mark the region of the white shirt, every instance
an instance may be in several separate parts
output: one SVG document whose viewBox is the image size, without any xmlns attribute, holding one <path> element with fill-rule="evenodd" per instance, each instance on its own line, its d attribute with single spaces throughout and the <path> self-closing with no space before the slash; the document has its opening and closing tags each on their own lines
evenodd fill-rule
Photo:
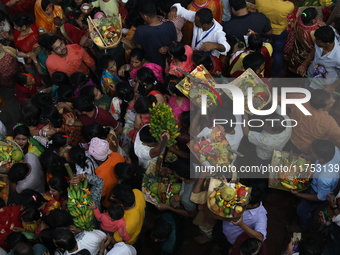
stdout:
<svg viewBox="0 0 340 255">
<path fill-rule="evenodd" d="M 225 46 L 225 52 L 220 52 L 214 49 L 210 54 L 217 57 L 221 54 L 225 56 L 230 49 L 230 45 L 227 43 L 226 36 L 225 32 L 223 32 L 223 28 L 214 18 L 213 21 L 214 25 L 207 31 L 203 31 L 203 29 L 196 26 L 194 22 L 195 18 L 196 12 L 188 10 L 183 7 L 178 3 L 177 3 L 172 6 L 177 8 L 177 15 L 189 21 L 194 23 L 193 35 L 192 44 L 191 46 L 193 50 L 200 50 L 204 42 L 211 42 L 221 44 Z"/>
<path fill-rule="evenodd" d="M 136 249 L 132 246 L 124 243 L 125 242 L 119 242 L 114 245 L 114 247 L 105 255 L 136 255 L 137 253 Z"/>
<path fill-rule="evenodd" d="M 78 250 L 71 253 L 67 251 L 64 252 L 64 255 L 68 255 L 77 253 L 77 251 L 81 251 L 81 250 L 85 249 L 89 251 L 91 255 L 97 255 L 100 249 L 101 242 L 106 238 L 106 234 L 103 231 L 99 230 L 95 230 L 91 231 L 85 231 L 81 233 L 76 236 L 77 246 L 78 244 Z"/>
<path fill-rule="evenodd" d="M 0 121 L 0 134 L 5 135 L 7 134 L 6 128 L 4 124 Z"/>
<path fill-rule="evenodd" d="M 336 79 L 340 77 L 340 49 L 339 42 L 335 39 L 334 47 L 332 51 L 322 56 L 323 49 L 315 44 L 314 43 L 315 50 L 315 54 L 314 59 L 310 65 L 308 69 L 308 76 L 314 77 L 315 82 L 310 82 L 310 87 L 314 89 L 318 89 L 322 88 L 315 83 L 316 82 L 323 85 L 332 84 Z"/>
<path fill-rule="evenodd" d="M 146 145 L 143 145 L 141 139 L 140 141 L 139 131 L 136 136 L 135 142 L 134 145 L 134 151 L 137 157 L 138 157 L 139 165 L 140 166 L 141 166 L 145 169 L 147 169 L 151 161 L 152 161 L 156 162 L 157 158 L 158 157 L 151 158 L 150 155 L 150 150 L 154 147 L 150 147 Z M 146 124 L 145 126 L 147 126 Z"/>
</svg>

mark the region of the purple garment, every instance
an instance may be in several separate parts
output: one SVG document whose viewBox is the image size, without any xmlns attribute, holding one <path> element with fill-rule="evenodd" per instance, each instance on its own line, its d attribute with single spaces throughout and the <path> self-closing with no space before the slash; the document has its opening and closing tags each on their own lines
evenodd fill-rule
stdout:
<svg viewBox="0 0 340 255">
<path fill-rule="evenodd" d="M 246 210 L 243 215 L 243 219 L 244 223 L 254 230 L 259 232 L 263 234 L 264 238 L 264 240 L 266 239 L 267 231 L 267 215 L 266 217 L 267 212 L 263 206 L 261 201 L 259 208 L 258 207 L 254 209 Z M 231 222 L 223 221 L 223 232 L 226 237 L 231 244 L 234 244 L 238 236 L 242 234 L 244 232 L 240 227 L 235 225 Z"/>
<path fill-rule="evenodd" d="M 83 87 L 86 86 L 92 86 L 96 87 L 96 85 L 92 80 L 91 78 Z M 74 93 L 75 97 L 76 97 L 80 96 L 80 92 L 81 88 L 76 88 L 74 91 Z"/>
</svg>

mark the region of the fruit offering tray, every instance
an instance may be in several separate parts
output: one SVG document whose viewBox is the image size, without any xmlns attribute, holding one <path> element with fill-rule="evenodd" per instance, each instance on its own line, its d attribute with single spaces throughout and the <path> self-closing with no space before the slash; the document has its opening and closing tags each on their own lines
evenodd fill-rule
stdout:
<svg viewBox="0 0 340 255">
<path fill-rule="evenodd" d="M 291 152 L 280 151 L 274 150 L 272 158 L 271 165 L 272 169 L 269 173 L 269 182 L 268 186 L 271 188 L 289 191 L 294 190 L 303 191 L 309 187 L 312 174 L 310 167 L 310 162 L 303 158 L 299 157 L 299 155 Z"/>
<path fill-rule="evenodd" d="M 179 195 L 181 188 L 181 182 L 173 175 L 160 176 L 156 173 L 155 168 L 156 170 L 156 164 L 152 161 L 143 177 L 142 184 L 142 191 L 144 195 L 145 200 L 150 203 L 156 205 L 159 203 L 163 203 L 173 207 L 174 208 L 179 208 L 181 205 Z"/>
<path fill-rule="evenodd" d="M 191 151 L 199 161 L 202 165 L 209 166 L 219 166 L 224 167 L 229 166 L 232 162 L 234 158 L 234 152 L 225 137 L 225 132 L 223 126 L 217 125 L 213 128 L 205 128 L 198 134 L 196 138 L 190 141 L 187 145 Z"/>
<path fill-rule="evenodd" d="M 207 205 L 211 212 L 213 217 L 219 220 L 230 221 L 237 221 L 242 215 L 246 209 L 247 205 L 250 201 L 251 187 L 247 187 L 238 182 L 236 183 L 232 183 L 224 182 L 218 179 L 210 178 L 210 181 L 208 190 Z"/>
<path fill-rule="evenodd" d="M 222 101 L 221 97 L 222 91 L 219 89 L 215 89 L 215 85 L 216 83 L 214 79 L 211 75 L 203 65 L 199 65 L 190 73 L 185 74 L 186 77 L 179 82 L 175 87 L 181 92 L 187 97 L 188 97 L 193 104 L 198 107 L 201 107 L 202 101 L 202 94 L 207 95 L 207 105 L 208 111 L 210 107 L 211 108 L 219 106 L 217 105 L 222 105 Z"/>
<path fill-rule="evenodd" d="M 258 110 L 261 110 L 265 106 L 271 101 L 271 93 L 268 87 L 256 74 L 252 69 L 248 68 L 246 71 L 237 78 L 227 85 L 233 85 L 237 87 L 242 90 L 244 97 L 244 110 L 249 114 L 254 114 L 249 111 L 248 102 L 248 97 L 251 96 L 252 100 L 253 107 Z M 233 96 L 229 89 L 222 88 L 222 90 L 229 98 L 233 100 Z M 252 86 L 252 95 L 248 95 L 248 88 Z"/>
<path fill-rule="evenodd" d="M 0 166 L 10 166 L 17 162 L 21 162 L 23 158 L 23 152 L 19 145 L 12 140 L 8 139 L 6 139 L 6 142 L 2 141 L 0 141 Z"/>
</svg>

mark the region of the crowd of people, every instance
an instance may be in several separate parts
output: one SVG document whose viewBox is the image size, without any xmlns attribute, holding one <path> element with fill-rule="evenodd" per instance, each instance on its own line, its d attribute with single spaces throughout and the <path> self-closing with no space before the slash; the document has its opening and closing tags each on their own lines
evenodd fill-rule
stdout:
<svg viewBox="0 0 340 255">
<path fill-rule="evenodd" d="M 8 114 L 0 123 L 0 133 L 19 145 L 24 154 L 22 162 L 0 166 L 1 177 L 8 182 L 8 194 L 2 193 L 0 200 L 0 254 L 28 255 L 65 254 L 99 255 L 108 254 L 142 254 L 141 232 L 151 207 L 160 211 L 149 227 L 151 239 L 155 244 L 155 254 L 180 254 L 184 222 L 194 222 L 201 234 L 194 239 L 200 244 L 215 241 L 222 254 L 275 254 L 267 248 L 267 212 L 262 202 L 271 191 L 268 187 L 268 175 L 240 180 L 252 188 L 251 199 L 244 214 L 236 221 L 218 221 L 212 217 L 206 204 L 205 182 L 210 176 L 204 172 L 197 179 L 190 175 L 194 163 L 187 143 L 202 132 L 209 134 L 213 118 L 225 119 L 233 125 L 222 124 L 223 134 L 235 152 L 248 144 L 256 149 L 251 153 L 245 151 L 245 157 L 233 156 L 233 163 L 237 168 L 246 164 L 260 166 L 270 164 L 274 150 L 295 152 L 323 170 L 314 174 L 309 187 L 302 192 L 289 191 L 301 200 L 297 208 L 298 225 L 291 226 L 294 232 L 310 231 L 316 211 L 328 206 L 333 215 L 329 239 L 322 245 L 308 237 L 299 243 L 298 251 L 294 250 L 293 239 L 282 254 L 319 255 L 340 255 L 339 237 L 340 225 L 339 195 L 340 127 L 329 111 L 336 112 L 337 93 L 340 70 L 340 18 L 335 18 L 325 23 L 335 4 L 323 9 L 311 7 L 295 8 L 293 2 L 281 0 L 255 0 L 256 12 L 250 11 L 245 0 L 94 0 L 1 0 L 4 6 L 0 14 L 0 106 L 7 106 L 1 114 Z M 303 105 L 312 115 L 304 115 L 297 105 L 287 105 L 287 115 L 282 115 L 280 106 L 267 118 L 281 121 L 266 123 L 260 131 L 244 125 L 249 119 L 262 116 L 233 115 L 233 102 L 227 95 L 221 94 L 222 105 L 210 111 L 208 117 L 175 86 L 200 64 L 215 78 L 236 78 L 250 68 L 272 89 L 271 77 L 307 77 L 307 82 L 296 85 L 310 90 L 311 99 Z M 172 109 L 180 133 L 175 143 L 164 151 L 169 155 L 161 171 L 173 174 L 182 184 L 179 194 L 180 206 L 175 208 L 165 203 L 154 205 L 147 203 L 142 192 L 142 178 L 146 170 L 163 152 L 162 143 L 171 136 L 165 131 L 158 142 L 150 133 L 150 110 L 158 104 L 166 104 Z M 93 230 L 89 231 L 76 226 L 76 216 L 72 216 L 68 209 L 68 191 L 71 185 L 76 186 L 88 181 L 90 195 L 93 201 L 88 206 L 94 213 Z M 87 18 L 119 16 L 122 22 L 121 39 L 115 48 L 100 49 L 91 38 Z M 290 93 L 288 98 L 301 98 L 301 94 Z M 71 166 L 74 176 L 69 175 L 67 164 Z M 299 124 L 292 128 L 291 118 Z"/>
</svg>

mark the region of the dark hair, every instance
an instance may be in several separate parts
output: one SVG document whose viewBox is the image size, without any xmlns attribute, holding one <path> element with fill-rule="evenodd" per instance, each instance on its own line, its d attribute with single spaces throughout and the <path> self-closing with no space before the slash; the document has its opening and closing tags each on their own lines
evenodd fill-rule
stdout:
<svg viewBox="0 0 340 255">
<path fill-rule="evenodd" d="M 185 179 L 191 179 L 190 176 L 190 163 L 188 161 L 180 160 L 176 160 L 170 164 L 170 169 L 171 169 L 176 172 L 176 174 Z"/>
<path fill-rule="evenodd" d="M 199 10 L 198 10 L 195 15 L 200 18 L 200 22 L 203 26 L 203 24 L 208 24 L 208 25 L 212 23 L 213 21 L 213 15 L 211 10 L 207 8 L 203 8 Z"/>
<path fill-rule="evenodd" d="M 94 89 L 96 87 L 92 86 L 83 86 L 80 90 L 80 95 L 90 97 L 93 102 L 95 98 Z"/>
<path fill-rule="evenodd" d="M 145 60 L 146 56 L 146 54 L 144 50 L 140 48 L 136 48 L 132 50 L 130 54 L 130 58 L 135 57 L 133 58 L 137 58 L 140 62 L 141 61 Z"/>
<path fill-rule="evenodd" d="M 322 251 L 323 249 L 318 239 L 312 237 L 308 237 L 303 239 L 299 242 L 298 248 L 299 252 L 299 255 L 322 255 Z"/>
<path fill-rule="evenodd" d="M 45 174 L 48 173 L 52 175 L 52 176 L 59 175 L 64 176 L 68 176 L 68 174 L 64 164 L 68 162 L 66 160 L 64 157 L 60 156 L 51 149 L 46 149 L 41 155 L 39 159 L 42 167 Z"/>
<path fill-rule="evenodd" d="M 151 0 L 143 0 L 139 2 L 138 8 L 139 12 L 143 15 L 145 15 L 150 18 L 154 18 L 157 14 L 157 7 L 155 3 Z"/>
<path fill-rule="evenodd" d="M 85 126 L 84 131 L 85 135 L 89 137 L 91 139 L 95 137 L 97 137 L 101 139 L 106 139 L 110 131 L 110 128 L 105 128 L 101 125 L 95 122 L 92 122 Z"/>
<path fill-rule="evenodd" d="M 68 211 L 61 209 L 53 209 L 55 210 L 51 210 L 49 214 L 46 216 L 44 216 L 44 221 L 52 228 L 66 228 L 73 224 L 73 218 L 69 212 L 70 211 Z"/>
<path fill-rule="evenodd" d="M 126 185 L 129 185 L 131 188 L 133 184 L 134 184 L 136 176 L 136 171 L 134 167 L 132 165 L 125 162 L 121 162 L 116 164 L 114 169 L 115 173 L 119 180 L 119 183 Z"/>
<path fill-rule="evenodd" d="M 48 201 L 38 192 L 34 190 L 30 189 L 24 189 L 20 194 L 22 199 L 21 203 L 24 207 L 25 209 L 30 207 L 34 207 L 39 208 L 44 203 Z"/>
<path fill-rule="evenodd" d="M 252 189 L 251 196 L 251 200 L 250 198 L 249 204 L 253 205 L 257 204 L 261 202 L 263 198 L 263 192 L 261 188 L 256 186 L 255 185 Z"/>
<path fill-rule="evenodd" d="M 256 238 L 247 238 L 240 246 L 240 252 L 244 255 L 258 255 L 261 253 L 262 247 L 262 242 Z"/>
<path fill-rule="evenodd" d="M 39 93 L 35 95 L 34 95 L 31 100 L 35 105 L 41 109 L 45 108 L 47 106 L 53 106 L 53 103 L 51 94 L 47 93 Z"/>
<path fill-rule="evenodd" d="M 1 22 L 7 19 L 7 14 L 2 10 L 0 10 L 0 22 Z"/>
<path fill-rule="evenodd" d="M 134 106 L 134 110 L 139 114 L 145 114 L 149 113 L 149 109 L 152 108 L 152 102 L 149 97 L 145 96 L 141 96 L 141 97 L 137 99 Z"/>
<path fill-rule="evenodd" d="M 317 89 L 313 91 L 312 90 L 311 95 L 310 104 L 313 108 L 318 109 L 326 107 L 326 101 L 330 99 L 331 98 L 331 94 L 328 92 L 322 89 Z"/>
<path fill-rule="evenodd" d="M 279 121 L 272 121 L 270 125 L 271 127 L 271 131 L 275 132 L 279 132 L 280 133 L 287 129 L 286 128 L 281 122 L 286 119 L 281 115 L 275 112 L 268 116 L 268 119 L 272 119 L 271 120 L 275 119 L 279 119 Z"/>
<path fill-rule="evenodd" d="M 77 242 L 75 238 L 73 233 L 70 230 L 66 229 L 58 228 L 53 231 L 53 239 L 57 247 L 61 248 L 67 251 L 74 249 L 75 245 L 76 247 Z"/>
<path fill-rule="evenodd" d="M 232 8 L 236 11 L 240 10 L 241 9 L 246 8 L 246 1 L 244 0 L 229 0 L 229 4 L 231 8 Z"/>
<path fill-rule="evenodd" d="M 39 220 L 41 217 L 39 210 L 35 207 L 29 207 L 21 214 L 21 218 L 24 222 L 28 223 L 32 223 L 31 222 Z"/>
<path fill-rule="evenodd" d="M 60 85 L 58 89 L 58 97 L 60 102 L 72 102 L 73 98 L 74 100 L 74 95 L 73 88 L 69 85 Z"/>
<path fill-rule="evenodd" d="M 82 72 L 76 72 L 72 74 L 71 74 L 69 78 L 71 83 L 72 84 L 74 88 L 80 88 L 86 85 L 86 83 L 91 79 Z"/>
<path fill-rule="evenodd" d="M 75 98 L 75 100 L 73 102 L 73 107 L 81 112 L 91 112 L 95 107 L 93 103 L 93 102 L 90 97 L 82 95 L 78 96 L 80 97 Z"/>
<path fill-rule="evenodd" d="M 120 117 L 118 121 L 121 123 L 123 128 L 125 125 L 125 116 L 129 105 L 128 103 L 134 99 L 134 90 L 128 83 L 124 82 L 119 82 L 121 83 L 116 84 L 116 95 L 122 102 L 120 106 L 121 111 L 120 112 Z"/>
<path fill-rule="evenodd" d="M 256 52 L 252 53 L 251 53 L 244 57 L 243 62 L 243 66 L 245 71 L 246 70 L 249 68 L 251 68 L 254 72 L 259 69 L 261 65 L 265 63 L 265 58 L 262 53 Z"/>
<path fill-rule="evenodd" d="M 117 202 L 117 203 L 121 204 L 126 207 L 132 207 L 135 202 L 135 196 L 133 191 L 131 187 L 121 184 L 115 184 L 117 185 L 113 188 L 112 193 L 114 196 Z"/>
<path fill-rule="evenodd" d="M 49 228 L 41 231 L 38 237 L 39 241 L 39 243 L 43 244 L 48 250 L 49 250 L 50 254 L 54 254 L 54 253 L 57 248 L 53 242 L 52 234 L 54 230 Z M 57 209 L 50 211 L 56 211 Z"/>
<path fill-rule="evenodd" d="M 58 150 L 62 147 L 66 145 L 67 145 L 67 137 L 66 133 L 62 132 L 56 132 L 50 137 L 48 147 L 49 149 Z"/>
<path fill-rule="evenodd" d="M 161 219 L 157 221 L 151 231 L 151 235 L 153 239 L 165 240 L 166 239 L 170 236 L 172 229 L 172 225 L 162 219 Z"/>
<path fill-rule="evenodd" d="M 113 57 L 109 55 L 103 55 L 100 59 L 99 61 L 101 69 L 105 70 L 106 69 L 108 68 L 110 62 L 114 61 L 115 63 L 115 61 Z"/>
<path fill-rule="evenodd" d="M 152 85 L 156 85 L 157 81 L 157 79 L 154 73 L 150 68 L 146 67 L 141 67 L 137 72 L 137 77 L 140 82 Z"/>
<path fill-rule="evenodd" d="M 62 38 L 56 35 L 42 34 L 44 35 L 39 36 L 38 40 L 38 44 L 42 47 L 50 51 L 53 51 L 52 45 L 58 40 L 63 40 Z"/>
<path fill-rule="evenodd" d="M 182 112 L 180 120 L 181 123 L 183 128 L 189 129 L 190 125 L 191 117 L 190 119 L 191 111 L 185 111 L 183 112 Z"/>
<path fill-rule="evenodd" d="M 15 80 L 18 85 L 25 86 L 23 85 L 27 84 L 27 80 L 28 76 L 24 75 L 25 74 L 20 72 L 15 75 Z"/>
<path fill-rule="evenodd" d="M 123 210 L 122 206 L 118 205 L 118 204 L 114 202 L 112 203 L 111 203 L 107 209 L 107 211 L 112 220 L 118 220 L 122 218 L 123 218 L 124 214 L 124 210 Z"/>
<path fill-rule="evenodd" d="M 168 90 L 172 93 L 180 97 L 185 97 L 185 95 L 176 88 L 176 86 L 181 80 L 180 78 L 174 75 L 168 75 L 165 79 L 165 84 L 168 84 Z"/>
<path fill-rule="evenodd" d="M 335 146 L 331 141 L 325 140 L 317 139 L 313 141 L 311 147 L 314 152 L 318 157 L 323 159 L 325 162 L 329 162 L 334 157 L 335 151 Z"/>
<path fill-rule="evenodd" d="M 157 143 L 157 140 L 151 135 L 150 130 L 150 126 L 148 125 L 143 127 L 139 130 L 139 132 L 140 140 L 144 143 Z"/>
<path fill-rule="evenodd" d="M 24 125 L 20 125 L 20 126 L 15 127 L 13 131 L 13 138 L 14 138 L 18 135 L 22 135 L 28 137 L 28 139 L 31 135 L 30 136 L 30 131 L 28 127 Z"/>
<path fill-rule="evenodd" d="M 51 186 L 51 188 L 59 192 L 61 197 L 66 197 L 66 199 L 68 195 L 67 192 L 68 185 L 67 181 L 64 177 L 60 176 L 53 176 L 48 182 L 49 186 Z"/>
<path fill-rule="evenodd" d="M 13 254 L 16 255 L 34 255 L 34 250 L 32 246 L 29 242 L 18 242 L 13 248 Z"/>
<path fill-rule="evenodd" d="M 144 21 L 140 13 L 137 9 L 132 9 L 132 10 L 128 12 L 127 19 L 126 19 L 128 24 L 137 28 L 139 26 L 144 24 Z M 131 52 L 132 53 L 133 49 Z"/>
<path fill-rule="evenodd" d="M 210 56 L 207 52 L 201 51 L 194 51 L 192 58 L 192 59 L 196 66 L 198 66 L 202 64 L 209 72 L 213 67 L 213 63 Z"/>
<path fill-rule="evenodd" d="M 230 133 L 231 132 L 235 129 L 236 125 L 236 117 L 234 116 L 232 112 L 227 110 L 228 111 L 217 111 L 216 114 L 215 118 L 218 119 L 222 119 L 228 121 L 226 124 L 220 124 L 224 129 L 226 133 Z"/>
<path fill-rule="evenodd" d="M 45 118 L 49 120 L 51 124 L 54 128 L 59 128 L 62 126 L 63 122 L 62 115 L 61 115 L 56 107 L 51 105 L 46 105 L 42 110 L 42 114 Z"/>
<path fill-rule="evenodd" d="M 31 26 L 29 25 L 33 23 L 32 22 L 31 20 L 27 15 L 23 14 L 19 14 L 13 19 L 13 23 L 17 26 L 21 28 L 21 27 L 26 26 Z"/>
<path fill-rule="evenodd" d="M 70 80 L 69 76 L 65 73 L 63 72 L 58 71 L 54 72 L 51 76 L 51 78 L 54 84 L 58 86 L 63 85 L 68 85 L 70 84 Z"/>
<path fill-rule="evenodd" d="M 263 41 L 261 36 L 258 34 L 251 34 L 248 38 L 248 48 L 253 51 L 261 53 L 261 49 L 263 45 Z"/>
<path fill-rule="evenodd" d="M 333 43 L 335 38 L 335 34 L 333 30 L 330 26 L 322 26 L 315 31 L 314 35 L 316 40 L 319 40 L 323 42 L 324 43 Z"/>
<path fill-rule="evenodd" d="M 81 146 L 77 145 L 78 146 L 73 146 L 69 151 L 68 153 L 71 161 L 72 162 L 78 165 L 82 168 L 84 168 L 88 165 L 86 163 L 87 157 L 84 150 Z"/>
<path fill-rule="evenodd" d="M 310 8 L 307 8 L 303 11 L 301 15 L 301 19 L 304 24 L 305 25 L 306 25 L 311 22 L 311 21 L 317 17 L 317 13 L 318 14 L 316 9 L 312 7 L 308 7 Z"/>
<path fill-rule="evenodd" d="M 47 8 L 51 3 L 49 0 L 42 0 L 41 5 L 42 8 L 45 12 Z"/>
<path fill-rule="evenodd" d="M 183 43 L 181 42 L 174 41 L 170 43 L 169 48 L 169 52 L 173 57 L 177 59 L 181 62 L 183 62 L 187 60 L 187 56 L 185 54 L 185 47 Z"/>
<path fill-rule="evenodd" d="M 41 111 L 32 101 L 29 101 L 22 106 L 22 119 L 24 124 L 28 126 L 37 126 L 39 123 Z"/>
<path fill-rule="evenodd" d="M 334 23 L 334 27 L 339 34 L 340 30 L 340 18 L 335 18 L 332 22 Z"/>
<path fill-rule="evenodd" d="M 25 235 L 20 232 L 12 232 L 7 236 L 6 241 L 7 244 L 12 250 L 15 245 L 16 244 L 20 242 L 29 242 L 29 241 Z"/>
<path fill-rule="evenodd" d="M 0 197 L 0 208 L 1 208 L 5 206 L 6 206 L 6 204 L 3 198 Z"/>
<path fill-rule="evenodd" d="M 22 180 L 24 180 L 29 172 L 29 166 L 25 163 L 16 163 L 9 169 L 8 174 L 8 178 L 11 182 L 16 183 Z"/>
</svg>

